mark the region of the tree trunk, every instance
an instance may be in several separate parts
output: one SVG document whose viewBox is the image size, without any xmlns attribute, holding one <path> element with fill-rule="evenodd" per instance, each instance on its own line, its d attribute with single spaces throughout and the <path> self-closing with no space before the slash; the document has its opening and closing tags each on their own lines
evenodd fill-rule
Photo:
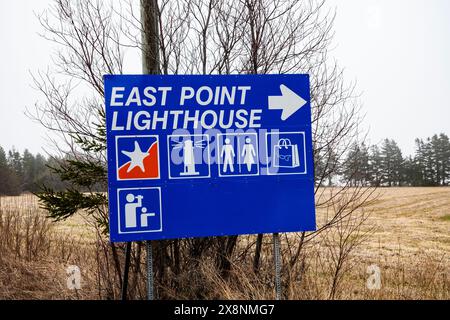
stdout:
<svg viewBox="0 0 450 320">
<path fill-rule="evenodd" d="M 255 253 L 253 263 L 253 270 L 256 275 L 259 271 L 260 258 L 261 254 L 262 246 L 263 234 L 258 234 L 257 238 L 256 243 Z"/>
</svg>

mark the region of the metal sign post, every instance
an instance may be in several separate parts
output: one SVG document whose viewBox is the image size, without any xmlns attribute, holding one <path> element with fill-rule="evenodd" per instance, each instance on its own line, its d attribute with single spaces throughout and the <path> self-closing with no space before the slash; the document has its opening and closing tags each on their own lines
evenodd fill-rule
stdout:
<svg viewBox="0 0 450 320">
<path fill-rule="evenodd" d="M 274 257 L 275 277 L 275 286 L 276 300 L 281 300 L 282 295 L 281 280 L 281 245 L 279 233 L 274 233 L 273 236 L 273 253 Z"/>
</svg>

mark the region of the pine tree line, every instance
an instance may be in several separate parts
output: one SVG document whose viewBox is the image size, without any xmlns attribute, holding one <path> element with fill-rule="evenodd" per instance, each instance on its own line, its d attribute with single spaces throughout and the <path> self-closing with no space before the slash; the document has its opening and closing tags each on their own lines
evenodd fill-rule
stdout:
<svg viewBox="0 0 450 320">
<path fill-rule="evenodd" d="M 449 185 L 450 181 L 450 144 L 449 137 L 442 133 L 438 135 L 436 134 L 424 140 L 419 138 L 415 140 L 416 147 L 415 154 L 411 156 L 404 157 L 401 150 L 395 140 L 391 139 L 385 139 L 380 146 L 377 145 L 367 146 L 363 143 L 357 143 L 353 144 L 342 167 L 340 174 L 354 185 L 381 186 L 442 186 Z"/>
<path fill-rule="evenodd" d="M 58 166 L 57 159 L 51 158 L 47 158 L 40 154 L 34 155 L 26 149 L 21 153 L 14 148 L 6 152 L 0 145 L 0 195 L 18 195 L 24 192 L 38 192 L 42 186 L 51 186 L 59 190 L 63 189 L 65 186 L 55 174 L 51 172 L 50 167 Z"/>
</svg>

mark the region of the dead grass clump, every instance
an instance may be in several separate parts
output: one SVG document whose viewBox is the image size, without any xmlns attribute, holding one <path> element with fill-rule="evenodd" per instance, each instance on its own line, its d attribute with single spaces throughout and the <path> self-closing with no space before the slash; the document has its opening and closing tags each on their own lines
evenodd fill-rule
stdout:
<svg viewBox="0 0 450 320">
<path fill-rule="evenodd" d="M 92 296 L 91 291 L 86 289 L 82 292 L 72 291 L 67 288 L 67 280 L 66 267 L 76 261 L 80 263 L 87 257 L 82 254 L 84 250 L 78 246 L 76 239 L 69 240 L 68 237 L 61 237 L 54 229 L 54 225 L 45 216 L 44 212 L 38 208 L 37 204 L 27 201 L 21 201 L 21 197 L 10 197 L 1 202 L 0 211 L 0 299 L 71 299 L 86 298 Z"/>
<path fill-rule="evenodd" d="M 16 258 L 31 261 L 39 259 L 39 257 L 47 255 L 50 247 L 51 235 L 51 226 L 49 221 L 45 219 L 41 212 L 33 210 L 29 208 L 21 209 L 5 208 L 7 209 L 0 208 L 0 249 L 2 253 L 7 252 L 13 253 Z"/>
<path fill-rule="evenodd" d="M 439 299 L 446 300 L 450 299 L 450 267 L 446 255 L 437 256 L 431 255 L 423 251 L 416 252 L 412 255 L 408 255 L 404 254 L 399 250 L 395 255 L 386 260 L 380 265 L 381 269 L 381 280 L 382 284 L 380 290 L 368 290 L 366 288 L 359 294 L 366 299 L 411 299 L 422 300 Z M 362 278 L 367 278 L 361 267 L 359 271 Z"/>
</svg>

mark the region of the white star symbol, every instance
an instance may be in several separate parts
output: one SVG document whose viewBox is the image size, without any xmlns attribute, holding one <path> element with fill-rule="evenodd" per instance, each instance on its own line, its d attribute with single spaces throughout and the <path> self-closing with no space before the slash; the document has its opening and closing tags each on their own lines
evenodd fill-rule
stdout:
<svg viewBox="0 0 450 320">
<path fill-rule="evenodd" d="M 138 167 L 143 171 L 141 172 L 145 172 L 145 169 L 143 161 L 149 154 L 145 152 L 142 152 L 139 145 L 137 141 L 135 141 L 134 146 L 134 151 L 130 152 L 131 151 L 122 151 L 122 153 L 130 158 L 131 162 L 129 167 L 128 168 L 127 173 L 129 172 L 136 167 Z"/>
</svg>

